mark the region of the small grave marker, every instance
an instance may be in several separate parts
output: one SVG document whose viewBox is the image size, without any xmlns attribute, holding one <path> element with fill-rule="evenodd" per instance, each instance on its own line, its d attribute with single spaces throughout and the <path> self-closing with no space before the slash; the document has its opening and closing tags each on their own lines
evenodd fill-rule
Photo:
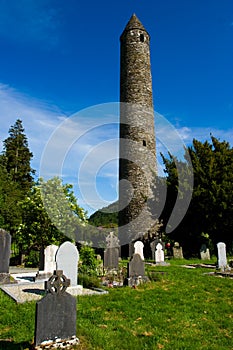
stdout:
<svg viewBox="0 0 233 350">
<path fill-rule="evenodd" d="M 144 260 L 144 255 L 143 250 L 144 246 L 143 242 L 140 241 L 136 241 L 134 244 L 134 254 L 139 254 L 142 260 Z"/>
</svg>

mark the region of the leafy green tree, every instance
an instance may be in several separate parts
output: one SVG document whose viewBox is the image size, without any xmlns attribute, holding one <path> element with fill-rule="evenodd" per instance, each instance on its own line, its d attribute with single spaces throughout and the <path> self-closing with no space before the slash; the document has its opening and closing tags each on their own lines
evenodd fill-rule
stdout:
<svg viewBox="0 0 233 350">
<path fill-rule="evenodd" d="M 51 244 L 60 244 L 69 237 L 70 239 L 75 238 L 74 233 L 78 221 L 79 223 L 84 225 L 86 220 L 85 212 L 79 206 L 72 190 L 72 185 L 66 184 L 65 186 L 59 178 L 55 177 L 46 182 L 40 179 L 39 184 L 33 186 L 27 197 L 21 202 L 21 206 L 23 213 L 22 222 L 19 226 L 16 234 L 17 242 L 21 245 L 23 250 L 27 252 L 31 250 L 40 250 Z"/>
<path fill-rule="evenodd" d="M 17 119 L 14 125 L 10 127 L 9 132 L 9 136 L 3 143 L 3 154 L 5 166 L 8 173 L 11 177 L 13 181 L 17 183 L 21 190 L 25 193 L 32 187 L 33 181 L 33 175 L 35 172 L 31 167 L 30 162 L 33 156 L 29 149 L 26 135 L 24 134 L 24 130 L 21 119 Z"/>
<path fill-rule="evenodd" d="M 21 192 L 18 186 L 11 178 L 6 169 L 4 165 L 3 156 L 0 156 L 0 227 L 5 229 L 13 235 L 15 230 L 21 221 L 21 215 L 22 215 L 20 206 L 18 204 L 21 199 Z"/>
<path fill-rule="evenodd" d="M 216 247 L 217 241 L 224 241 L 227 245 L 228 249 L 232 249 L 233 215 L 233 150 L 227 141 L 222 142 L 212 136 L 211 143 L 207 141 L 203 142 L 194 139 L 192 145 L 186 150 L 191 159 L 194 175 L 194 185 L 192 199 L 188 209 L 182 221 L 169 235 L 171 240 L 177 240 L 183 245 L 184 249 L 189 255 L 199 253 L 200 243 L 212 242 L 212 248 Z M 185 174 L 188 170 L 184 162 L 179 162 L 169 154 L 169 158 L 163 158 L 167 175 L 167 183 L 168 193 L 165 208 L 162 215 L 165 226 L 170 216 L 176 200 L 181 195 L 185 200 L 185 193 L 184 189 L 189 185 L 185 183 L 185 176 L 182 175 L 180 183 L 178 185 L 178 173 Z"/>
</svg>

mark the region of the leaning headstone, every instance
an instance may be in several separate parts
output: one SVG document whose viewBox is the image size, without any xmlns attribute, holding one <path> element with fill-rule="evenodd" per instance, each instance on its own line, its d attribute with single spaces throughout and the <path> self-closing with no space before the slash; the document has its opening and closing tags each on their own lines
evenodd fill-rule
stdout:
<svg viewBox="0 0 233 350">
<path fill-rule="evenodd" d="M 55 258 L 58 247 L 57 245 L 48 245 L 44 250 L 43 255 L 41 258 L 43 259 L 43 263 L 39 264 L 44 266 L 43 271 L 40 270 L 36 275 L 35 280 L 46 279 L 48 279 L 53 273 L 55 269 L 56 271 L 56 263 Z"/>
<path fill-rule="evenodd" d="M 224 270 L 228 267 L 226 253 L 226 244 L 222 242 L 220 242 L 217 244 L 218 254 L 218 268 L 222 269 L 220 270 Z"/>
<path fill-rule="evenodd" d="M 70 283 L 71 287 L 77 286 L 78 271 L 78 267 L 79 253 L 76 247 L 72 242 L 66 241 L 58 248 L 56 255 L 56 269 L 59 270 L 63 270 L 64 275 L 69 279 L 70 279 Z"/>
<path fill-rule="evenodd" d="M 35 334 L 34 342 L 36 346 L 40 345 L 45 347 L 49 345 L 52 346 L 54 342 L 58 348 L 59 339 L 62 343 L 76 340 L 76 345 L 78 341 L 76 337 L 76 298 L 67 293 L 66 288 L 70 285 L 70 280 L 66 278 L 62 271 L 57 270 L 44 285 L 47 292 L 46 296 L 36 303 L 36 311 Z"/>
<path fill-rule="evenodd" d="M 210 254 L 209 250 L 205 244 L 202 244 L 201 247 L 200 252 L 201 260 L 210 260 Z"/>
<path fill-rule="evenodd" d="M 176 242 L 174 243 L 173 252 L 173 257 L 176 259 L 183 259 L 183 254 L 182 247 L 178 244 L 180 243 Z"/>
<path fill-rule="evenodd" d="M 9 233 L 2 229 L 0 229 L 0 284 L 6 284 L 10 283 L 9 265 L 10 263 L 11 243 L 11 236 Z"/>
<path fill-rule="evenodd" d="M 136 241 L 134 244 L 134 254 L 139 254 L 142 260 L 144 260 L 144 255 L 143 250 L 144 246 L 143 242 L 140 241 Z"/>
<path fill-rule="evenodd" d="M 145 275 L 145 262 L 144 262 L 139 254 L 134 254 L 127 266 L 127 277 L 125 280 L 124 284 L 130 286 L 136 286 L 140 284 L 141 283 L 148 281 L 148 279 Z"/>
<path fill-rule="evenodd" d="M 110 232 L 108 236 L 106 238 L 106 244 L 107 246 L 104 252 L 104 269 L 109 270 L 118 269 L 119 259 L 119 249 L 120 247 L 118 238 L 115 236 L 113 232 Z"/>
</svg>

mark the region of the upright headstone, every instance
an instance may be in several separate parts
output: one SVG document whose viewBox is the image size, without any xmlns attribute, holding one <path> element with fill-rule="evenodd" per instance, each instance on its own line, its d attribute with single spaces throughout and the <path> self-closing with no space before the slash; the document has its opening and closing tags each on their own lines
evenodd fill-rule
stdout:
<svg viewBox="0 0 233 350">
<path fill-rule="evenodd" d="M 177 259 L 183 259 L 183 254 L 182 247 L 178 244 L 180 243 L 176 242 L 174 243 L 173 252 L 173 257 Z"/>
<path fill-rule="evenodd" d="M 155 256 L 155 260 L 156 264 L 163 264 L 164 262 L 164 252 L 163 245 L 160 243 L 158 243 L 156 247 Z"/>
<path fill-rule="evenodd" d="M 134 244 L 134 254 L 139 254 L 142 260 L 144 260 L 144 255 L 143 250 L 144 246 L 143 242 L 140 241 L 136 241 Z"/>
<path fill-rule="evenodd" d="M 56 266 L 57 270 L 63 270 L 64 275 L 69 279 L 70 279 L 70 286 L 72 287 L 77 286 L 78 271 L 78 267 L 79 253 L 76 247 L 72 242 L 66 241 L 58 248 L 56 255 Z"/>
<path fill-rule="evenodd" d="M 110 232 L 108 236 L 106 238 L 106 246 L 107 246 L 104 252 L 104 268 L 107 270 L 118 269 L 119 259 L 119 249 L 120 247 L 118 238 L 115 236 L 113 232 Z"/>
<path fill-rule="evenodd" d="M 2 229 L 0 229 L 0 284 L 3 284 L 10 283 L 9 265 L 10 263 L 11 243 L 11 236 L 9 233 Z"/>
<path fill-rule="evenodd" d="M 207 244 L 202 244 L 201 247 L 200 251 L 200 255 L 202 260 L 210 260 L 210 254 L 209 250 L 206 245 Z"/>
<path fill-rule="evenodd" d="M 140 284 L 141 283 L 146 282 L 149 280 L 148 279 L 145 275 L 145 262 L 144 262 L 139 254 L 134 254 L 129 262 L 127 266 L 127 277 L 124 282 L 125 285 L 132 286 L 136 286 Z"/>
<path fill-rule="evenodd" d="M 45 248 L 43 253 L 41 257 L 42 260 L 43 258 L 43 262 L 40 262 L 40 266 L 43 266 L 43 270 L 40 270 L 36 275 L 36 280 L 41 279 L 48 279 L 53 273 L 55 269 L 56 271 L 56 263 L 55 258 L 58 247 L 57 245 L 50 245 Z"/>
<path fill-rule="evenodd" d="M 222 242 L 220 242 L 217 244 L 218 254 L 218 268 L 222 269 L 220 270 L 224 270 L 228 267 L 226 253 L 226 244 Z"/>
<path fill-rule="evenodd" d="M 46 296 L 36 303 L 35 337 L 34 342 L 36 346 L 37 346 L 47 341 L 54 342 L 58 339 L 66 340 L 76 336 L 76 298 L 67 293 L 66 288 L 70 285 L 70 280 L 66 278 L 62 271 L 54 271 L 54 273 L 46 283 L 45 281 L 45 288 L 47 292 Z"/>
</svg>

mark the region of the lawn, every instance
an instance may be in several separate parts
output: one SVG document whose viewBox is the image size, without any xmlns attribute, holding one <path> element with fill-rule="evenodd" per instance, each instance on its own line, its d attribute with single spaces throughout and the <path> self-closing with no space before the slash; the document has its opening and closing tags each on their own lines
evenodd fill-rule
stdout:
<svg viewBox="0 0 233 350">
<path fill-rule="evenodd" d="M 128 287 L 109 289 L 108 295 L 78 297 L 77 304 L 77 335 L 82 342 L 76 349 L 112 349 L 129 350 L 133 349 L 196 350 L 222 350 L 233 349 L 233 309 L 232 294 L 233 280 L 229 278 L 223 278 L 215 277 L 204 274 L 210 270 L 200 268 L 194 269 L 186 269 L 175 259 L 169 267 L 152 267 L 154 281 L 133 289 Z M 35 307 L 35 302 L 18 305 L 0 291 L 0 311 L 1 334 L 0 349 L 8 350 L 25 349 L 29 348 L 33 338 L 34 329 Z"/>
</svg>

